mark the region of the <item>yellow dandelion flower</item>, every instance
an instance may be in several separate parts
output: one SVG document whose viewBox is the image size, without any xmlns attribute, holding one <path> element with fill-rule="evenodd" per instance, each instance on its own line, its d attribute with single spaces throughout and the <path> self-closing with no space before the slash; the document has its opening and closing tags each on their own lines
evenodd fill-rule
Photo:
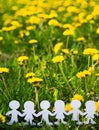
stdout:
<svg viewBox="0 0 99 130">
<path fill-rule="evenodd" d="M 65 106 L 65 110 L 68 112 L 72 110 L 73 109 L 69 103 L 68 102 Z"/>
<path fill-rule="evenodd" d="M 12 6 L 12 8 L 11 9 L 15 11 L 19 9 L 18 8 L 17 6 Z"/>
<path fill-rule="evenodd" d="M 38 42 L 38 41 L 34 39 L 30 39 L 32 40 L 29 40 L 29 44 L 33 44 Z"/>
<path fill-rule="evenodd" d="M 69 6 L 67 9 L 68 12 L 70 13 L 75 12 L 73 13 L 78 13 L 79 11 L 79 9 L 77 7 L 73 6 Z"/>
<path fill-rule="evenodd" d="M 31 72 L 28 73 L 24 76 L 27 78 L 34 77 L 35 75 L 35 73 Z"/>
<path fill-rule="evenodd" d="M 37 83 L 34 84 L 35 87 L 40 87 L 41 85 L 41 84 L 37 82 Z"/>
<path fill-rule="evenodd" d="M 93 0 L 91 0 L 89 3 L 90 8 L 91 7 L 94 7 L 96 4 L 97 3 Z"/>
<path fill-rule="evenodd" d="M 61 42 L 57 43 L 54 47 L 54 53 L 57 54 L 57 53 L 63 44 L 64 43 Z"/>
<path fill-rule="evenodd" d="M 70 29 L 74 27 L 70 24 L 65 24 L 64 23 L 63 28 Z"/>
<path fill-rule="evenodd" d="M 36 16 L 31 16 L 27 21 L 26 19 L 26 23 L 35 24 L 39 24 L 41 20 L 39 20 L 41 19 Z"/>
<path fill-rule="evenodd" d="M 93 20 L 88 21 L 91 23 L 89 24 L 94 24 L 96 22 Z"/>
<path fill-rule="evenodd" d="M 52 18 L 58 17 L 58 13 L 57 15 L 56 11 L 52 10 L 51 11 L 49 15 L 50 20 Z"/>
<path fill-rule="evenodd" d="M 74 35 L 75 33 L 74 34 L 74 29 L 66 29 L 63 33 L 64 36 Z"/>
<path fill-rule="evenodd" d="M 58 8 L 58 12 L 62 12 L 66 9 L 62 6 Z"/>
<path fill-rule="evenodd" d="M 29 37 L 30 33 L 29 31 L 25 31 L 24 33 L 27 37 L 28 35 Z"/>
<path fill-rule="evenodd" d="M 20 37 L 23 38 L 24 36 L 24 30 L 20 30 L 19 33 Z"/>
<path fill-rule="evenodd" d="M 86 19 L 89 20 L 91 20 L 93 17 L 94 16 L 90 14 L 88 15 L 87 15 Z"/>
<path fill-rule="evenodd" d="M 99 28 L 97 28 L 96 33 L 99 34 Z"/>
<path fill-rule="evenodd" d="M 78 42 L 82 42 L 86 40 L 85 39 L 84 37 L 78 37 L 77 40 Z"/>
<path fill-rule="evenodd" d="M 78 100 L 83 101 L 84 99 L 82 95 L 76 94 L 75 94 L 72 99 L 73 100 Z"/>
<path fill-rule="evenodd" d="M 90 93 L 90 95 L 94 95 L 95 94 L 92 90 Z"/>
<path fill-rule="evenodd" d="M 3 123 L 5 123 L 5 116 L 3 116 L 0 112 L 0 121 Z"/>
<path fill-rule="evenodd" d="M 85 77 L 85 73 L 84 75 L 83 71 L 81 71 L 77 73 L 76 76 L 81 79 L 81 78 Z"/>
<path fill-rule="evenodd" d="M 53 107 L 52 110 L 52 112 L 55 112 L 55 107 Z"/>
<path fill-rule="evenodd" d="M 0 73 L 8 73 L 9 71 L 9 69 L 5 67 L 0 67 Z"/>
<path fill-rule="evenodd" d="M 19 64 L 19 65 L 23 65 L 23 62 L 28 60 L 29 58 L 26 56 L 21 56 L 17 58 L 17 60 Z"/>
<path fill-rule="evenodd" d="M 14 41 L 15 44 L 19 44 L 19 41 L 17 40 Z"/>
<path fill-rule="evenodd" d="M 2 35 L 1 37 L 0 35 L 0 41 L 4 40 L 3 39 Z"/>
<path fill-rule="evenodd" d="M 35 28 L 32 26 L 28 26 L 27 25 L 26 30 L 33 30 Z"/>
<path fill-rule="evenodd" d="M 52 59 L 53 63 L 62 62 L 64 59 L 64 57 L 62 56 L 56 56 Z"/>
<path fill-rule="evenodd" d="M 41 82 L 43 81 L 43 79 L 35 77 L 31 77 L 33 78 L 30 78 L 26 81 L 30 83 Z"/>
<path fill-rule="evenodd" d="M 88 71 L 92 73 L 93 71 L 94 73 L 95 68 L 93 67 L 89 67 Z"/>
<path fill-rule="evenodd" d="M 97 73 L 96 76 L 99 77 L 99 73 Z"/>
<path fill-rule="evenodd" d="M 99 53 L 99 51 L 96 49 L 92 48 L 88 48 L 84 50 L 83 54 L 86 55 L 93 55 Z"/>
<path fill-rule="evenodd" d="M 97 101 L 96 104 L 96 111 L 99 112 L 99 101 Z"/>
<path fill-rule="evenodd" d="M 48 23 L 48 25 L 51 25 L 61 27 L 62 25 L 55 19 L 51 19 Z"/>
<path fill-rule="evenodd" d="M 22 25 L 17 21 L 11 21 L 11 23 L 14 27 L 18 28 L 16 27 L 22 27 Z"/>
<path fill-rule="evenodd" d="M 42 64 L 41 68 L 43 71 L 48 67 L 45 65 L 47 65 L 46 61 Z"/>
<path fill-rule="evenodd" d="M 20 61 L 28 60 L 28 57 L 26 56 L 20 56 L 20 58 L 19 56 L 17 60 Z"/>
<path fill-rule="evenodd" d="M 75 50 L 74 49 L 73 54 L 77 55 L 75 54 L 78 54 L 78 52 L 79 51 Z"/>
<path fill-rule="evenodd" d="M 72 54 L 74 54 L 74 55 L 78 54 L 78 50 L 71 50 Z"/>
<path fill-rule="evenodd" d="M 99 8 L 99 5 L 98 5 L 94 6 L 94 8 L 92 14 L 94 16 L 95 16 L 99 15 L 99 10 L 98 12 Z"/>
<path fill-rule="evenodd" d="M 96 54 L 92 56 L 93 61 L 98 61 L 99 59 L 99 54 Z"/>
<path fill-rule="evenodd" d="M 85 70 L 82 72 L 86 75 L 85 76 L 91 75 L 91 72 L 87 70 Z"/>
<path fill-rule="evenodd" d="M 66 54 L 69 54 L 69 50 L 67 49 L 62 49 L 62 52 Z"/>
</svg>

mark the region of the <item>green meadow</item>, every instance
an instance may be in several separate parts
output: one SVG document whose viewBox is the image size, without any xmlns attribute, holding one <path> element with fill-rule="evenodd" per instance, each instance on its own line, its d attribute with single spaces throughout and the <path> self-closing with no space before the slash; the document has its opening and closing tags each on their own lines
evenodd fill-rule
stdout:
<svg viewBox="0 0 99 130">
<path fill-rule="evenodd" d="M 20 102 L 20 106 L 19 111 L 22 112 L 25 101 L 29 100 L 35 103 L 35 109 L 37 112 L 41 111 L 40 104 L 41 101 L 46 100 L 50 101 L 50 107 L 49 109 L 52 113 L 54 110 L 54 102 L 57 100 L 63 100 L 65 104 L 65 109 L 68 113 L 72 109 L 70 103 L 74 99 L 80 100 L 81 104 L 80 110 L 84 113 L 85 106 L 85 102 L 89 100 L 95 101 L 96 107 L 96 111 L 99 115 L 99 1 L 97 0 L 43 0 L 0 0 L 0 129 L 9 130 L 50 130 L 99 130 L 99 117 L 95 116 L 94 120 L 96 121 L 96 124 L 78 125 L 73 121 L 71 121 L 71 116 L 66 117 L 67 124 L 65 125 L 61 123 L 57 126 L 50 126 L 43 122 L 41 127 L 31 126 L 32 125 L 26 126 L 24 124 L 24 120 L 20 119 L 21 125 L 20 127 L 16 122 L 12 126 L 8 126 L 7 123 L 10 119 L 10 116 L 6 116 L 6 112 L 10 111 L 9 102 L 13 100 L 17 100 Z M 54 119 L 53 117 L 49 119 L 54 123 Z M 81 120 L 86 121 L 85 117 L 82 117 Z M 39 119 L 35 119 L 37 123 Z"/>
</svg>

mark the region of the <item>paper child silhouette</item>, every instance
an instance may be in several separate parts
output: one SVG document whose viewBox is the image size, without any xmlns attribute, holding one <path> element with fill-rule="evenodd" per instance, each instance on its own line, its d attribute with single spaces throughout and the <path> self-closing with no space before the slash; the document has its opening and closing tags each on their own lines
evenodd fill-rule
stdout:
<svg viewBox="0 0 99 130">
<path fill-rule="evenodd" d="M 11 115 L 11 118 L 10 122 L 9 122 L 6 124 L 11 125 L 15 122 L 16 123 L 18 123 L 18 116 L 22 116 L 22 114 L 17 110 L 20 106 L 20 103 L 18 101 L 14 100 L 12 100 L 9 104 L 9 106 L 12 110 L 6 113 L 6 115 Z"/>
<path fill-rule="evenodd" d="M 31 125 L 36 125 L 34 124 L 36 123 L 32 122 L 34 118 L 33 116 L 37 117 L 35 116 L 37 116 L 34 109 L 34 103 L 31 101 L 26 101 L 24 104 L 24 108 L 23 112 L 24 112 L 22 116 L 25 116 L 24 120 L 27 122 L 25 123 L 26 125 L 30 124 Z"/>
<path fill-rule="evenodd" d="M 86 102 L 85 105 L 86 106 L 85 110 L 84 115 L 87 115 L 85 116 L 87 120 L 85 120 L 87 121 L 83 123 L 85 124 L 90 124 L 88 123 L 95 124 L 97 123 L 92 119 L 94 119 L 94 115 L 98 115 L 96 112 L 96 105 L 94 101 L 90 100 Z"/>
<path fill-rule="evenodd" d="M 74 109 L 69 112 L 68 111 L 68 115 L 72 114 L 72 119 L 73 121 L 77 121 L 77 124 L 82 124 L 82 122 L 80 122 L 79 117 L 79 115 L 84 115 L 79 109 L 81 105 L 81 102 L 78 100 L 73 100 L 71 103 L 71 107 Z"/>
<path fill-rule="evenodd" d="M 61 122 L 64 124 L 68 123 L 64 121 L 65 115 L 64 117 L 64 113 L 66 116 L 67 114 L 65 111 L 65 104 L 62 100 L 58 100 L 56 101 L 54 107 L 55 105 L 55 112 L 53 114 L 57 116 L 55 118 L 58 120 L 54 123 L 57 125 L 58 125 L 60 121 Z"/>
<path fill-rule="evenodd" d="M 53 116 L 53 114 L 47 109 L 51 106 L 50 105 L 49 101 L 45 100 L 43 100 L 40 104 L 41 109 L 44 109 L 38 113 L 37 116 L 38 118 L 38 116 L 42 116 L 41 122 L 40 122 L 36 125 L 41 125 L 42 121 L 45 121 L 47 123 L 45 124 L 52 125 L 52 124 L 49 120 L 48 116 L 50 116 L 48 115 Z"/>
</svg>

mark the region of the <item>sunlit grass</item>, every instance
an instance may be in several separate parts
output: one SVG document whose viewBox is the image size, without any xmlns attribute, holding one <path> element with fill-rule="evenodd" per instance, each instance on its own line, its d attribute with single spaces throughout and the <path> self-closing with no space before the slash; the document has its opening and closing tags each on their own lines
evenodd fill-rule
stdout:
<svg viewBox="0 0 99 130">
<path fill-rule="evenodd" d="M 97 110 L 99 113 L 99 90 L 98 86 L 99 82 L 99 22 L 99 0 L 82 0 L 84 1 L 76 0 L 59 0 L 61 1 L 53 0 L 19 0 L 15 1 L 11 0 L 1 0 L 0 5 L 0 113 L 4 115 L 0 116 L 3 117 L 8 110 L 8 104 L 11 100 L 16 99 L 22 104 L 20 109 L 22 110 L 22 106 L 26 100 L 31 100 L 35 103 L 38 110 L 40 109 L 39 106 L 40 101 L 47 99 L 51 104 L 51 111 L 54 102 L 59 99 L 63 100 L 67 104 L 71 103 L 72 98 L 76 96 L 77 99 L 82 97 L 84 103 L 85 102 L 91 99 L 97 102 Z M 61 124 L 57 129 L 83 129 L 97 129 L 97 126 L 77 126 L 72 122 L 68 121 L 67 128 Z M 0 127 L 3 128 L 3 122 L 1 117 L 0 123 Z M 46 129 L 55 129 L 52 127 L 46 126 Z M 97 124 L 99 124 L 98 117 L 96 119 Z M 27 74 L 30 74 L 29 77 L 25 78 Z M 43 127 L 40 129 L 45 130 Z M 9 130 L 8 126 L 4 125 L 8 128 Z M 18 126 L 14 126 L 15 128 Z"/>
</svg>

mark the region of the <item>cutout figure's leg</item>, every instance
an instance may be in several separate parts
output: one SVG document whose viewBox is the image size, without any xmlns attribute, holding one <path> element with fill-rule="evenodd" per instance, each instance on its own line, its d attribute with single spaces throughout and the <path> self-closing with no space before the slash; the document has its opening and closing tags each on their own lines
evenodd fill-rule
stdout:
<svg viewBox="0 0 99 130">
<path fill-rule="evenodd" d="M 27 126 L 28 124 L 29 126 L 29 122 L 28 122 L 23 123 Z"/>
<path fill-rule="evenodd" d="M 32 122 L 32 125 L 36 125 L 36 123 L 34 122 Z"/>
<path fill-rule="evenodd" d="M 30 125 L 33 125 L 33 123 L 31 119 L 30 121 Z"/>
<path fill-rule="evenodd" d="M 61 118 L 61 122 L 64 124 L 67 124 L 67 122 L 62 119 Z"/>
<path fill-rule="evenodd" d="M 53 123 L 49 122 L 46 123 L 49 125 L 53 125 Z"/>
<path fill-rule="evenodd" d="M 59 120 L 58 120 L 53 124 L 58 125 L 59 125 Z"/>
<path fill-rule="evenodd" d="M 39 126 L 41 126 L 42 122 L 42 121 L 36 124 Z"/>
<path fill-rule="evenodd" d="M 78 121 L 77 124 L 79 125 L 84 124 L 80 121 Z"/>
<path fill-rule="evenodd" d="M 96 124 L 96 123 L 92 118 L 91 120 L 91 124 Z"/>
<path fill-rule="evenodd" d="M 11 122 L 7 122 L 7 125 L 11 125 L 15 122 L 9 121 Z"/>
<path fill-rule="evenodd" d="M 49 119 L 45 120 L 46 124 L 51 125 L 53 125 L 53 123 L 49 122 Z"/>
<path fill-rule="evenodd" d="M 15 122 L 15 123 L 19 122 L 17 120 L 13 120 L 13 118 L 6 124 L 11 125 Z"/>
<path fill-rule="evenodd" d="M 83 123 L 85 124 L 89 124 L 90 119 L 88 118 L 86 122 Z"/>
</svg>

